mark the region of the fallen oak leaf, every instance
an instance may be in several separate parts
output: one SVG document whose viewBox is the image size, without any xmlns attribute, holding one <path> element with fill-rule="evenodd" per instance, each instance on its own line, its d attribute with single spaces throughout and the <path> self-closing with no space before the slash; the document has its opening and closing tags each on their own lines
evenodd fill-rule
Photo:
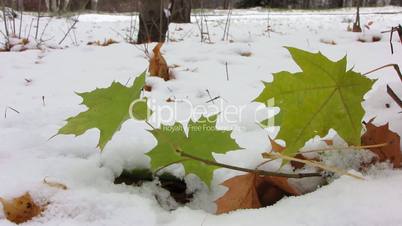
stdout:
<svg viewBox="0 0 402 226">
<path fill-rule="evenodd" d="M 372 123 L 374 119 L 371 119 L 366 125 L 367 132 L 363 134 L 362 138 L 362 145 L 372 145 L 382 143 L 388 143 L 388 145 L 376 148 L 372 148 L 369 150 L 377 155 L 374 159 L 372 163 L 383 162 L 389 160 L 393 164 L 394 168 L 401 168 L 401 158 L 400 139 L 399 135 L 389 130 L 389 125 L 388 123 L 384 125 L 380 126 L 376 126 Z"/>
<path fill-rule="evenodd" d="M 34 202 L 30 194 L 28 192 L 23 195 L 19 197 L 15 198 L 10 201 L 0 198 L 0 202 L 2 203 L 5 215 L 8 220 L 17 224 L 20 224 L 28 221 L 39 215 L 43 212 L 44 208 L 41 207 Z"/>
<path fill-rule="evenodd" d="M 237 176 L 225 181 L 222 185 L 227 187 L 230 189 L 221 197 L 214 202 L 218 205 L 217 214 L 221 214 L 240 209 L 245 209 L 258 208 L 274 204 L 285 196 L 290 195 L 301 195 L 298 191 L 289 185 L 286 178 L 267 176 L 262 176 L 252 173 L 248 173 L 248 174 Z"/>
</svg>

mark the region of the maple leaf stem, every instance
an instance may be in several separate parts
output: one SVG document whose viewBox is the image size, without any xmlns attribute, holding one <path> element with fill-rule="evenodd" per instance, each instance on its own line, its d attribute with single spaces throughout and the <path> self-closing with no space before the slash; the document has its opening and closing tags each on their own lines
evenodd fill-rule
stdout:
<svg viewBox="0 0 402 226">
<path fill-rule="evenodd" d="M 266 164 L 275 160 L 276 159 L 272 159 L 264 161 L 263 162 L 258 165 L 257 165 L 255 169 L 257 169 Z"/>
<path fill-rule="evenodd" d="M 262 154 L 264 158 L 275 159 L 281 159 L 289 161 L 294 161 L 302 163 L 328 171 L 340 174 L 341 175 L 346 175 L 352 177 L 356 179 L 364 180 L 365 179 L 361 177 L 347 172 L 348 171 L 331 166 L 326 165 L 322 163 L 312 160 L 306 160 L 293 157 L 284 155 L 280 153 L 264 153 Z"/>
<path fill-rule="evenodd" d="M 340 147 L 331 147 L 327 148 L 317 149 L 306 151 L 301 152 L 302 154 L 307 153 L 321 152 L 328 151 L 345 150 L 352 149 L 356 150 L 365 149 L 372 149 L 377 148 L 384 147 L 389 145 L 389 143 L 383 143 L 381 144 L 368 145 L 362 146 L 358 146 Z"/>
<path fill-rule="evenodd" d="M 183 157 L 202 162 L 208 165 L 211 165 L 229 169 L 261 175 L 268 176 L 272 176 L 288 178 L 296 178 L 315 177 L 321 177 L 321 173 L 306 173 L 294 174 L 275 172 L 261 170 L 244 168 L 225 164 L 197 157 L 184 152 L 179 150 L 175 150 Z"/>
<path fill-rule="evenodd" d="M 144 122 L 154 130 L 156 130 L 156 128 L 151 124 L 147 121 Z"/>
<path fill-rule="evenodd" d="M 183 159 L 173 162 L 170 163 L 155 170 L 156 171 L 152 174 L 156 175 L 162 170 L 172 165 L 184 162 L 185 161 L 190 160 L 188 159 Z"/>
<path fill-rule="evenodd" d="M 380 70 L 385 69 L 383 68 L 393 67 L 394 69 L 397 73 L 401 81 L 402 81 L 402 74 L 398 65 L 399 64 L 389 64 L 382 66 L 378 68 L 372 70 L 368 72 L 363 74 L 365 76 L 369 74 L 373 73 Z"/>
</svg>

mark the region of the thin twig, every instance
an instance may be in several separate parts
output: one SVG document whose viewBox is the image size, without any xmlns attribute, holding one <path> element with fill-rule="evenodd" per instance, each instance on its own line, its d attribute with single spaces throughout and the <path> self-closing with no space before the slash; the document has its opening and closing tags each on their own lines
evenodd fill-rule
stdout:
<svg viewBox="0 0 402 226">
<path fill-rule="evenodd" d="M 7 38 L 7 43 L 9 43 L 9 32 L 8 30 L 7 19 L 5 5 L 4 0 L 1 0 L 2 5 L 3 17 L 5 30 Z"/>
<path fill-rule="evenodd" d="M 257 169 L 266 164 L 275 160 L 276 159 L 270 159 L 265 161 L 264 161 L 261 163 L 257 165 L 255 169 Z"/>
<path fill-rule="evenodd" d="M 7 37 L 8 38 L 6 34 L 4 34 L 0 29 L 0 34 L 2 34 L 7 41 Z"/>
<path fill-rule="evenodd" d="M 197 157 L 179 150 L 176 150 L 178 154 L 179 154 L 183 157 L 198 161 L 204 163 L 208 165 L 216 166 L 233 170 L 251 173 L 258 174 L 258 175 L 271 176 L 289 178 L 296 178 L 315 177 L 321 177 L 321 173 L 305 173 L 295 174 L 287 173 L 275 172 L 260 170 L 244 168 L 225 164 L 216 162 L 216 161 L 209 160 Z"/>
<path fill-rule="evenodd" d="M 33 26 L 34 18 L 32 18 L 31 21 L 28 33 L 28 35 L 26 36 L 29 40 L 29 38 L 31 34 L 32 26 Z"/>
<path fill-rule="evenodd" d="M 151 124 L 147 121 L 144 122 L 154 130 L 156 130 L 156 128 Z"/>
<path fill-rule="evenodd" d="M 19 114 L 21 113 L 17 110 L 11 107 L 7 106 L 6 106 L 4 114 L 4 118 L 6 119 L 7 117 L 7 113 L 8 109 L 9 109 L 17 113 L 18 114 Z"/>
<path fill-rule="evenodd" d="M 231 3 L 230 6 L 230 13 L 228 23 L 226 35 L 226 41 L 230 40 L 229 39 L 230 29 L 231 23 L 231 19 L 233 11 L 232 8 Z"/>
<path fill-rule="evenodd" d="M 209 97 L 213 104 L 215 104 L 214 101 L 214 97 L 213 99 L 208 89 L 206 91 Z M 207 102 L 208 103 L 211 101 Z"/>
<path fill-rule="evenodd" d="M 388 64 L 372 70 L 368 72 L 363 74 L 365 76 L 367 75 L 383 69 L 389 67 L 393 67 L 395 71 L 396 71 L 401 81 L 402 81 L 402 74 L 398 65 L 399 64 Z"/>
<path fill-rule="evenodd" d="M 190 160 L 191 159 L 183 159 L 173 162 L 170 163 L 155 170 L 155 173 L 154 171 L 153 175 L 157 175 L 160 171 L 172 165 L 182 163 L 182 162 Z"/>
<path fill-rule="evenodd" d="M 340 147 L 332 147 L 317 149 L 305 151 L 300 152 L 304 154 L 307 153 L 323 152 L 328 151 L 345 150 L 351 149 L 355 150 L 368 149 L 372 149 L 377 148 L 384 147 L 389 145 L 389 143 L 381 143 L 383 144 L 368 145 L 362 146 L 358 146 Z"/>
<path fill-rule="evenodd" d="M 222 97 L 218 96 L 214 98 L 209 100 L 210 101 L 205 102 L 207 103 L 210 103 L 215 101 L 216 100 L 220 99 Z"/>
<path fill-rule="evenodd" d="M 226 73 L 227 81 L 231 80 L 229 78 L 228 64 L 228 62 L 226 62 L 225 65 L 226 69 Z"/>
<path fill-rule="evenodd" d="M 393 33 L 395 32 L 394 28 L 391 29 L 390 40 L 391 54 L 394 54 L 394 50 L 392 41 L 393 37 Z"/>
<path fill-rule="evenodd" d="M 222 41 L 227 41 L 229 34 L 230 18 L 231 20 L 232 11 L 231 6 L 228 11 L 228 12 L 225 25 L 224 29 L 223 38 L 222 36 Z"/>
<path fill-rule="evenodd" d="M 361 177 L 347 172 L 347 171 L 332 166 L 328 166 L 319 162 L 311 160 L 306 160 L 288 156 L 284 155 L 280 153 L 274 153 L 270 152 L 272 153 L 263 153 L 263 157 L 265 158 L 274 159 L 281 159 L 289 161 L 293 161 L 302 163 L 328 171 L 340 174 L 342 175 L 346 175 L 354 178 L 363 180 L 365 179 Z"/>
<path fill-rule="evenodd" d="M 390 33 L 390 39 L 389 41 L 391 49 L 391 54 L 394 54 L 394 49 L 392 41 L 393 40 L 393 36 L 394 32 L 397 32 L 402 43 L 402 37 L 401 32 L 402 34 L 402 29 L 401 25 L 398 26 L 390 28 L 392 29 L 390 30 L 380 32 L 383 34 L 386 33 Z"/>
<path fill-rule="evenodd" d="M 125 86 L 128 86 L 129 82 L 131 81 L 132 77 L 129 77 L 126 83 L 125 82 Z"/>
<path fill-rule="evenodd" d="M 42 32 L 40 37 L 40 41 L 43 41 L 43 39 L 42 39 L 45 32 L 48 26 L 52 19 L 51 17 L 46 24 Z"/>
<path fill-rule="evenodd" d="M 23 11 L 21 5 L 20 8 L 20 20 L 19 33 L 18 38 L 21 39 L 22 26 L 23 20 Z"/>
<path fill-rule="evenodd" d="M 70 28 L 68 30 L 65 35 L 62 39 L 58 44 L 61 45 L 71 31 L 78 22 L 78 20 L 74 20 L 74 22 Z"/>
<path fill-rule="evenodd" d="M 402 83 L 402 74 L 398 64 L 388 64 L 368 72 L 362 75 L 367 75 L 369 74 L 388 67 L 393 67 L 394 69 L 397 73 Z M 402 101 L 400 99 L 392 89 L 387 85 L 387 92 L 396 103 L 402 108 Z"/>
<path fill-rule="evenodd" d="M 14 10 L 13 8 L 11 13 L 12 15 L 13 30 L 13 34 L 15 37 L 16 33 L 16 26 L 14 14 L 15 14 Z"/>
<path fill-rule="evenodd" d="M 9 109 L 19 114 L 21 113 L 17 110 L 11 107 L 8 107 Z"/>
<path fill-rule="evenodd" d="M 271 0 L 269 7 L 268 5 L 267 10 L 267 27 L 266 31 L 268 35 L 269 39 L 271 36 L 270 32 L 271 32 L 270 17 L 270 8 L 271 8 L 270 6 L 272 2 Z"/>
<path fill-rule="evenodd" d="M 401 109 L 402 107 L 402 101 L 391 88 L 387 85 L 387 92 L 391 97 L 399 106 Z"/>
<path fill-rule="evenodd" d="M 40 22 L 41 12 L 41 2 L 43 1 L 39 0 L 41 1 L 38 1 L 38 10 L 37 23 L 35 36 L 35 40 L 37 40 L 38 36 Z"/>
</svg>

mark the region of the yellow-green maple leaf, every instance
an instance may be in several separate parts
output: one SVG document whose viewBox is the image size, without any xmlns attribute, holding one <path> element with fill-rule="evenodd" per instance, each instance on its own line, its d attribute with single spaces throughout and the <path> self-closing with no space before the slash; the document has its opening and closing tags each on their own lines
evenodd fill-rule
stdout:
<svg viewBox="0 0 402 226">
<path fill-rule="evenodd" d="M 106 145 L 111 139 L 116 132 L 120 130 L 122 124 L 129 119 L 129 111 L 131 103 L 140 98 L 142 88 L 144 87 L 145 81 L 145 72 L 138 76 L 131 87 L 127 87 L 114 81 L 111 86 L 107 88 L 97 89 L 91 92 L 81 93 L 77 94 L 83 98 L 82 104 L 88 107 L 88 110 L 68 119 L 67 120 L 67 124 L 59 130 L 58 134 L 71 135 L 79 136 L 86 132 L 87 130 L 95 128 L 99 129 L 100 135 L 98 146 L 102 151 Z M 144 107 L 142 103 L 141 108 Z M 136 116 L 139 113 L 135 113 Z"/>
<path fill-rule="evenodd" d="M 347 62 L 346 57 L 336 62 L 330 60 L 320 53 L 311 53 L 301 50 L 293 48 L 288 48 L 295 62 L 298 64 L 302 71 L 298 73 L 282 72 L 274 74 L 274 81 L 271 83 L 265 83 L 265 89 L 255 101 L 265 103 L 273 97 L 276 106 L 280 107 L 280 112 L 278 116 L 280 119 L 280 131 L 276 139 L 283 139 L 286 143 L 286 149 L 283 154 L 292 155 L 297 153 L 299 149 L 303 147 L 307 141 L 317 135 L 322 137 L 326 135 L 331 128 L 336 130 L 339 135 L 347 142 L 352 145 L 360 145 L 360 139 L 362 127 L 362 119 L 364 115 L 364 110 L 361 104 L 364 96 L 371 88 L 374 82 L 358 73 L 351 70 L 347 71 Z"/>
<path fill-rule="evenodd" d="M 209 186 L 213 176 L 213 171 L 219 167 L 207 165 L 202 162 L 187 158 L 183 158 L 177 151 L 178 150 L 206 160 L 214 161 L 213 152 L 223 154 L 231 150 L 241 149 L 234 140 L 230 136 L 231 132 L 218 130 L 216 128 L 216 120 L 217 116 L 213 116 L 208 118 L 203 117 L 196 122 L 190 121 L 188 126 L 189 128 L 188 137 L 187 137 L 181 124 L 177 123 L 172 126 L 161 125 L 161 128 L 149 131 L 154 135 L 158 142 L 157 146 L 147 154 L 151 159 L 151 163 L 152 171 L 174 163 L 182 163 L 186 174 L 192 173 L 196 175 Z"/>
</svg>

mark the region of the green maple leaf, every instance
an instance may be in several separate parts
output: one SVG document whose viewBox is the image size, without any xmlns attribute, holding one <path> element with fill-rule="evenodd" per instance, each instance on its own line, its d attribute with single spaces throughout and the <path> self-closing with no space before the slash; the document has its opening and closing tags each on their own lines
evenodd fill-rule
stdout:
<svg viewBox="0 0 402 226">
<path fill-rule="evenodd" d="M 213 152 L 223 154 L 231 150 L 241 149 L 234 140 L 230 137 L 230 131 L 222 131 L 216 130 L 216 120 L 217 116 L 213 116 L 208 118 L 203 117 L 197 122 L 190 121 L 189 128 L 188 137 L 187 137 L 181 124 L 177 123 L 172 126 L 161 125 L 161 128 L 149 131 L 154 135 L 158 142 L 157 146 L 147 154 L 151 159 L 151 163 L 152 171 L 168 165 L 181 162 L 183 164 L 186 174 L 192 173 L 196 175 L 209 186 L 213 176 L 213 171 L 219 167 L 207 165 L 199 161 L 183 158 L 177 150 L 179 150 L 202 159 L 214 161 Z"/>
<path fill-rule="evenodd" d="M 82 104 L 88 107 L 88 110 L 68 119 L 67 120 L 67 124 L 59 130 L 58 134 L 71 135 L 78 136 L 93 128 L 98 128 L 100 131 L 100 136 L 98 146 L 102 150 L 111 139 L 116 132 L 120 129 L 122 124 L 129 119 L 129 110 L 132 102 L 139 99 L 141 94 L 141 91 L 145 83 L 145 72 L 138 76 L 131 87 L 127 87 L 114 81 L 111 86 L 107 88 L 97 89 L 91 92 L 81 93 L 76 93 L 83 98 Z M 135 116 L 140 115 L 137 108 L 134 113 Z M 140 105 L 140 109 L 144 110 L 144 106 Z"/>
<path fill-rule="evenodd" d="M 274 74 L 274 81 L 271 83 L 265 83 L 265 89 L 255 101 L 265 103 L 273 97 L 276 104 L 281 110 L 278 116 L 280 120 L 280 131 L 277 138 L 286 141 L 286 149 L 284 154 L 293 155 L 297 153 L 299 149 L 303 147 L 307 141 L 317 135 L 322 137 L 326 135 L 331 128 L 335 129 L 340 136 L 347 142 L 352 145 L 360 145 L 360 139 L 362 127 L 362 119 L 364 115 L 364 110 L 361 104 L 363 100 L 363 96 L 370 90 L 374 82 L 358 73 L 346 69 L 347 65 L 346 57 L 336 62 L 331 61 L 320 53 L 316 54 L 293 48 L 288 48 L 294 60 L 304 72 L 297 73 L 281 72 Z"/>
</svg>

